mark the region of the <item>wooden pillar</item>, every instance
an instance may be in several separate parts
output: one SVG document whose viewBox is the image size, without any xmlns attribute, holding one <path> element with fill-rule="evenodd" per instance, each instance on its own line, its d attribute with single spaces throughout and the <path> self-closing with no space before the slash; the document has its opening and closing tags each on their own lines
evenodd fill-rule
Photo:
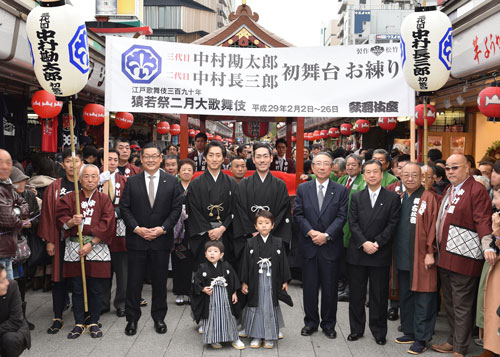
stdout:
<svg viewBox="0 0 500 357">
<path fill-rule="evenodd" d="M 297 117 L 296 120 L 296 183 L 297 187 L 301 182 L 300 177 L 303 173 L 304 156 L 303 151 L 304 153 L 304 117 Z"/>
<path fill-rule="evenodd" d="M 232 136 L 233 144 L 237 143 L 236 142 L 236 128 L 237 122 L 234 122 L 233 125 Z"/>
<path fill-rule="evenodd" d="M 206 133 L 206 117 L 204 115 L 200 115 L 200 119 L 199 117 L 200 123 L 200 132 L 207 134 Z"/>
<path fill-rule="evenodd" d="M 290 160 L 292 159 L 292 137 L 293 131 L 292 133 L 293 127 L 293 118 L 287 117 L 286 120 L 286 137 L 287 145 L 286 158 Z"/>
<path fill-rule="evenodd" d="M 188 115 L 186 114 L 181 114 L 180 117 L 180 158 L 183 159 L 187 158 L 188 154 Z"/>
</svg>

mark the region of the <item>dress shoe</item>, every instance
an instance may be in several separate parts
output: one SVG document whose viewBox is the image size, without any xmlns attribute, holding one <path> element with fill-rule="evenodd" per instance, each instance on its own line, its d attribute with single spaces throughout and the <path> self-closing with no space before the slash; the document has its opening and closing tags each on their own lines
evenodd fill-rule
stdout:
<svg viewBox="0 0 500 357">
<path fill-rule="evenodd" d="M 349 292 L 349 288 L 347 287 L 342 293 L 338 295 L 338 301 L 341 302 L 349 302 L 350 295 Z"/>
<path fill-rule="evenodd" d="M 147 306 L 148 304 L 148 302 L 143 298 L 141 298 L 140 302 L 140 306 L 143 307 Z"/>
<path fill-rule="evenodd" d="M 385 345 L 386 343 L 386 338 L 376 338 L 375 340 L 378 345 Z"/>
<path fill-rule="evenodd" d="M 347 285 L 345 282 L 339 281 L 338 286 L 338 291 L 339 293 L 344 291 Z"/>
<path fill-rule="evenodd" d="M 364 336 L 362 335 L 364 334 L 352 333 L 348 335 L 347 340 L 350 341 L 356 341 L 360 338 Z"/>
<path fill-rule="evenodd" d="M 167 331 L 167 326 L 164 321 L 156 321 L 154 325 L 155 325 L 155 329 L 157 333 L 161 334 L 165 334 Z"/>
<path fill-rule="evenodd" d="M 476 357 L 493 357 L 496 355 L 492 354 L 494 353 L 487 350 L 484 350 L 482 354 L 477 356 L 473 356 Z"/>
<path fill-rule="evenodd" d="M 327 330 L 323 330 L 324 335 L 330 339 L 335 339 L 337 337 L 337 333 L 336 333 L 335 329 L 325 329 Z"/>
<path fill-rule="evenodd" d="M 396 308 L 390 308 L 388 311 L 388 320 L 393 321 L 399 320 L 398 319 L 399 317 L 398 313 L 398 309 Z"/>
<path fill-rule="evenodd" d="M 125 315 L 125 309 L 121 308 L 118 308 L 116 312 L 117 317 L 124 317 Z"/>
<path fill-rule="evenodd" d="M 442 344 L 433 344 L 431 347 L 431 349 L 437 352 L 444 353 L 453 353 L 453 346 L 450 344 L 446 342 Z"/>
<path fill-rule="evenodd" d="M 137 330 L 137 322 L 133 321 L 129 321 L 125 329 L 125 334 L 129 336 L 132 336 L 136 334 Z"/>
<path fill-rule="evenodd" d="M 310 336 L 315 332 L 317 332 L 317 328 L 315 328 L 308 326 L 304 326 L 301 331 L 301 335 L 304 336 Z"/>
</svg>

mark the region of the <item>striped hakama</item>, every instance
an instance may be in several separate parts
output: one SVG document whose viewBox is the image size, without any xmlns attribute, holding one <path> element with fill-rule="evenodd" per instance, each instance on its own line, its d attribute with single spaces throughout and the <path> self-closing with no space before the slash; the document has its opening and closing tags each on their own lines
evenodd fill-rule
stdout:
<svg viewBox="0 0 500 357">
<path fill-rule="evenodd" d="M 226 342 L 232 342 L 239 339 L 236 320 L 232 313 L 227 291 L 226 286 L 227 286 L 226 281 L 223 277 L 218 277 L 212 281 L 211 286 L 213 289 L 211 297 L 210 295 L 209 314 L 208 319 L 202 319 L 203 333 L 203 342 L 206 344 L 212 344 Z"/>
</svg>

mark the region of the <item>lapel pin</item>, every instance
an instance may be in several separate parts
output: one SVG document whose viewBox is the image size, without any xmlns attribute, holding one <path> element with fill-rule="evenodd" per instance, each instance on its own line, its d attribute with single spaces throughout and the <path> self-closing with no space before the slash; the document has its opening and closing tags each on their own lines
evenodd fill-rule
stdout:
<svg viewBox="0 0 500 357">
<path fill-rule="evenodd" d="M 380 203 L 381 207 L 383 204 L 384 203 Z"/>
</svg>

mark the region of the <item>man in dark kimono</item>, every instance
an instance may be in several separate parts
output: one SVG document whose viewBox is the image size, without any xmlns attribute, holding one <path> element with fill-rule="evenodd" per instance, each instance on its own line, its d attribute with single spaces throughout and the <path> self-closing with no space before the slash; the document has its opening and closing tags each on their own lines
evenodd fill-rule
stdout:
<svg viewBox="0 0 500 357">
<path fill-rule="evenodd" d="M 287 143 L 285 139 L 281 138 L 276 141 L 276 148 L 277 154 L 273 156 L 273 161 L 271 167 L 271 171 L 280 171 L 288 173 L 295 173 L 295 166 L 294 161 L 286 158 Z"/>
<path fill-rule="evenodd" d="M 199 176 L 188 186 L 187 195 L 187 203 L 188 217 L 186 225 L 189 229 L 189 239 L 192 252 L 195 258 L 196 266 L 205 261 L 204 250 L 205 243 L 209 240 L 221 240 L 226 248 L 225 259 L 233 263 L 233 259 L 228 254 L 232 245 L 230 233 L 228 229 L 232 222 L 234 217 L 233 208 L 233 195 L 237 185 L 233 178 L 225 174 L 220 170 L 226 153 L 226 150 L 220 142 L 212 141 L 205 147 L 204 157 L 206 158 L 207 168 L 203 174 Z"/>
<path fill-rule="evenodd" d="M 426 344 L 432 337 L 437 314 L 437 269 L 435 265 L 434 255 L 436 250 L 435 239 L 435 225 L 439 207 L 435 195 L 430 191 L 426 191 L 422 185 L 422 174 L 420 166 L 411 162 L 402 167 L 400 176 L 406 191 L 402 195 L 401 217 L 396 230 L 394 257 L 394 265 L 398 272 L 401 314 L 401 324 L 404 335 L 396 338 L 395 342 L 401 344 L 412 344 L 408 350 L 409 354 L 419 354 L 427 350 Z"/>
<path fill-rule="evenodd" d="M 115 144 L 115 149 L 119 155 L 119 160 L 118 169 L 121 175 L 127 178 L 136 174 L 140 173 L 142 170 L 138 167 L 130 163 L 129 164 L 129 160 L 131 155 L 131 149 L 130 142 L 127 140 L 122 138 L 118 138 Z"/>
<path fill-rule="evenodd" d="M 196 165 L 196 171 L 205 171 L 206 167 L 207 167 L 205 154 L 205 149 L 207 142 L 207 134 L 199 132 L 195 137 L 195 148 L 196 150 L 189 154 L 188 158 L 194 161 Z"/>
<path fill-rule="evenodd" d="M 270 168 L 273 158 L 271 149 L 267 144 L 261 143 L 255 143 L 253 147 L 253 158 L 256 168 L 256 172 L 251 176 L 247 177 L 240 182 L 237 187 L 236 202 L 238 212 L 234 227 L 235 243 L 235 257 L 238 261 L 247 239 L 257 234 L 254 224 L 254 219 L 256 212 L 263 210 L 267 210 L 271 212 L 275 218 L 273 234 L 283 239 L 284 244 L 286 249 L 291 239 L 291 228 L 292 230 L 290 199 L 286 185 L 283 181 L 273 176 L 270 172 Z"/>
<path fill-rule="evenodd" d="M 125 237 L 126 229 L 120 213 L 119 204 L 127 179 L 121 175 L 118 169 L 119 155 L 116 150 L 110 149 L 108 156 L 108 171 L 101 173 L 99 191 L 107 194 L 113 204 L 115 212 L 115 217 L 117 222 L 115 235 L 112 242 L 109 247 L 111 254 L 111 265 L 112 271 L 116 276 L 116 287 L 115 298 L 113 304 L 116 309 L 116 313 L 118 317 L 125 317 L 126 290 L 127 280 L 127 260 L 126 241 Z M 106 312 L 110 310 L 111 294 L 112 276 L 105 288 L 105 294 L 102 311 Z M 104 190 L 105 182 L 108 182 L 107 190 Z"/>
<path fill-rule="evenodd" d="M 96 165 L 84 165 L 81 169 L 79 178 L 82 189 L 77 193 L 71 192 L 59 201 L 56 208 L 56 217 L 57 227 L 64 231 L 64 236 L 66 240 L 66 248 L 64 254 L 63 277 L 71 278 L 73 292 L 72 297 L 75 326 L 68 335 L 68 339 L 76 339 L 88 328 L 92 338 L 99 338 L 103 335 L 99 326 L 99 322 L 105 286 L 111 275 L 111 258 L 109 247 L 114 237 L 116 223 L 113 205 L 106 194 L 98 192 L 99 170 Z M 87 289 L 89 316 L 87 320 L 85 315 L 81 264 L 80 258 L 85 257 L 85 273 Z M 79 224 L 82 228 L 83 245 L 80 249 L 78 230 Z M 79 194 L 80 214 L 76 214 L 76 194 Z"/>
<path fill-rule="evenodd" d="M 43 202 L 38 230 L 38 234 L 47 244 L 46 248 L 48 255 L 52 257 L 52 295 L 54 316 L 52 325 L 48 328 L 47 333 L 52 334 L 57 334 L 64 324 L 62 317 L 68 295 L 68 289 L 67 282 L 62 273 L 63 260 L 65 249 L 65 243 L 61 231 L 57 228 L 56 221 L 56 206 L 59 200 L 69 193 L 74 191 L 72 152 L 69 148 L 63 152 L 63 159 L 62 166 L 65 171 L 65 175 L 52 183 L 44 190 L 43 197 Z M 75 159 L 78 174 L 83 161 L 81 152 L 77 152 Z"/>
<path fill-rule="evenodd" d="M 433 350 L 443 353 L 453 353 L 455 357 L 465 356 L 472 338 L 472 332 L 474 309 L 479 280 L 483 265 L 483 257 L 489 264 L 494 264 L 497 255 L 488 245 L 481 247 L 482 241 L 488 242 L 492 232 L 491 225 L 491 201 L 488 194 L 483 185 L 476 181 L 470 175 L 470 168 L 465 155 L 455 154 L 449 157 L 446 162 L 446 175 L 451 184 L 444 194 L 439 211 L 436 228 L 439 257 L 438 262 L 447 316 L 450 329 L 449 337 L 445 343 L 431 345 Z M 457 246 L 466 245 L 470 248 L 464 251 Z"/>
</svg>

